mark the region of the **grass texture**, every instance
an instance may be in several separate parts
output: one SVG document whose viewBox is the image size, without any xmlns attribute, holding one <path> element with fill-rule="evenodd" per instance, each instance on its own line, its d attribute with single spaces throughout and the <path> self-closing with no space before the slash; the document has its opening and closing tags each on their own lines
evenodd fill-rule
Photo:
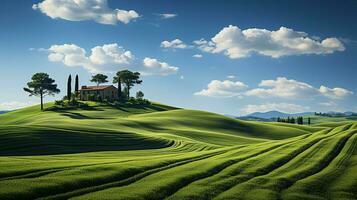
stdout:
<svg viewBox="0 0 357 200">
<path fill-rule="evenodd" d="M 70 110 L 50 110 L 41 113 L 37 105 L 0 115 L 0 199 L 143 199 L 263 199 L 357 199 L 357 123 L 352 121 L 326 122 L 309 126 L 264 122 L 246 122 L 207 112 L 181 109 L 159 104 L 118 108 L 107 105 L 91 102 L 89 108 Z M 50 103 L 45 106 L 50 108 L 54 105 Z"/>
</svg>

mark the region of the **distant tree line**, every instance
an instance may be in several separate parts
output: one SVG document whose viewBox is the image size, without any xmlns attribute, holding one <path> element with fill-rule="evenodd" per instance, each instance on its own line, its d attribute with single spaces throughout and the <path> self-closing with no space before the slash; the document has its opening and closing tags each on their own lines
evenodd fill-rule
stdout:
<svg viewBox="0 0 357 200">
<path fill-rule="evenodd" d="M 349 116 L 347 115 L 344 113 L 329 113 L 315 112 L 316 117 L 317 116 L 330 117 L 344 117 Z M 350 116 L 357 116 L 357 113 L 352 113 Z"/>
<path fill-rule="evenodd" d="M 304 123 L 304 118 L 301 116 L 295 118 L 293 117 L 281 118 L 279 117 L 277 118 L 277 122 L 288 123 L 294 124 L 298 124 L 303 125 Z M 307 124 L 311 125 L 309 124 L 311 124 L 311 119 L 309 116 L 307 119 Z"/>
</svg>

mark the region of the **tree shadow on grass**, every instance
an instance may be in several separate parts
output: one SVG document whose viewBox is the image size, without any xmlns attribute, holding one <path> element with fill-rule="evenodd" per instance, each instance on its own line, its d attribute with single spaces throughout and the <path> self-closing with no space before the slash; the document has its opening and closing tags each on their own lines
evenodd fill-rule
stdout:
<svg viewBox="0 0 357 200">
<path fill-rule="evenodd" d="M 93 111 L 103 111 L 103 109 L 99 108 L 97 107 L 99 106 L 85 106 L 79 107 L 71 106 L 67 107 L 51 106 L 53 107 L 46 108 L 45 111 L 51 111 L 58 112 L 72 110 L 76 110 Z"/>
</svg>

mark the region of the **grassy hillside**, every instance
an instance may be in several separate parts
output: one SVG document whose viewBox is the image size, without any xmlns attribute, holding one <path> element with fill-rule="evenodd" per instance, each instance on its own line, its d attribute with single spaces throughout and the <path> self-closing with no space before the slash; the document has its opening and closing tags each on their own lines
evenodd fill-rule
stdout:
<svg viewBox="0 0 357 200">
<path fill-rule="evenodd" d="M 280 123 L 260 122 L 246 122 L 207 112 L 174 108 L 158 104 L 117 108 L 92 102 L 86 109 L 66 110 L 49 110 L 40 113 L 37 106 L 31 107 L 0 115 L 0 199 L 191 199 L 357 199 L 357 178 L 353 175 L 357 174 L 357 123 L 348 121 L 312 126 L 304 126 Z M 53 104 L 46 104 L 46 108 L 51 108 Z"/>
</svg>

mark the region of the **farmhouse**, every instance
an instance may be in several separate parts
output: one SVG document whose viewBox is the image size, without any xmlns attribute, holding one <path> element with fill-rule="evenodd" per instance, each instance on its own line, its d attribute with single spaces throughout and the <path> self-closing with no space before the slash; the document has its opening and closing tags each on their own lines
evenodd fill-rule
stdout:
<svg viewBox="0 0 357 200">
<path fill-rule="evenodd" d="M 118 90 L 115 86 L 111 85 L 106 85 L 102 86 L 81 86 L 83 87 L 79 90 L 80 94 L 80 99 L 84 101 L 92 100 L 93 101 L 100 101 L 104 100 L 111 101 L 118 100 Z"/>
</svg>

